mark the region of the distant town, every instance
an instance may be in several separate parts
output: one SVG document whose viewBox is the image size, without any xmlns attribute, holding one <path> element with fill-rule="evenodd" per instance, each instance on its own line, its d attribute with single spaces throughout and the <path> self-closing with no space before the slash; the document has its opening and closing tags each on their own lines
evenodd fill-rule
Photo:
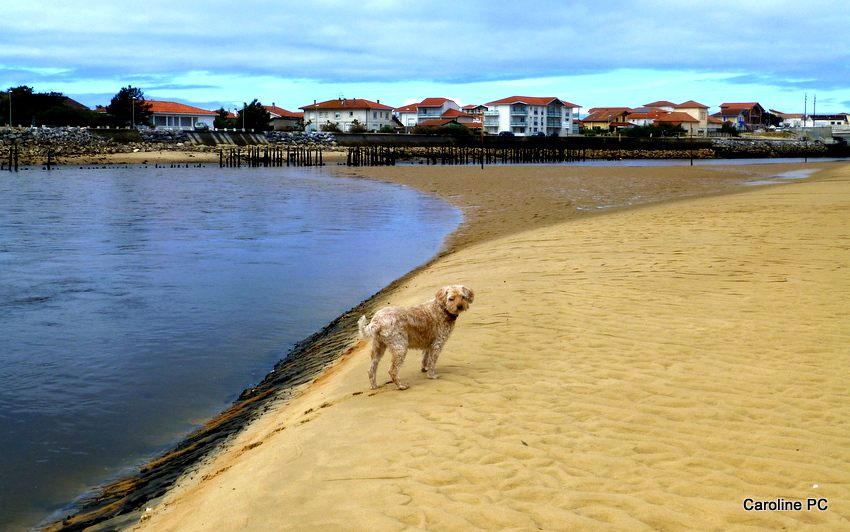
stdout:
<svg viewBox="0 0 850 532">
<path fill-rule="evenodd" d="M 597 107 L 583 111 L 580 105 L 555 97 L 513 96 L 475 105 L 460 105 L 452 99 L 441 97 L 424 98 L 421 102 L 398 107 L 362 98 L 341 98 L 314 102 L 289 110 L 274 103 L 267 105 L 255 100 L 243 103 L 242 108 L 210 110 L 193 107 L 179 102 L 147 99 L 140 89 L 129 86 L 121 89 L 108 105 L 91 109 L 60 93 L 37 93 L 29 87 L 23 86 L 0 93 L 0 122 L 7 125 L 153 128 L 167 130 L 230 130 L 374 133 L 400 134 L 411 133 L 445 133 L 514 136 L 574 136 L 578 135 L 673 136 L 703 137 L 736 136 L 741 133 L 794 131 L 809 128 L 827 128 L 836 135 L 850 133 L 850 113 L 829 115 L 793 113 L 764 108 L 759 102 L 726 102 L 718 104 L 719 111 L 711 112 L 712 107 L 692 100 L 679 103 L 661 100 L 635 106 Z"/>
</svg>

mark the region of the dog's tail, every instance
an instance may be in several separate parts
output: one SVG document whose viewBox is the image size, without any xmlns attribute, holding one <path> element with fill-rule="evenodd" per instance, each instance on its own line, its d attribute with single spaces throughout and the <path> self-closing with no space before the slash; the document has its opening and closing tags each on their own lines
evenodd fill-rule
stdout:
<svg viewBox="0 0 850 532">
<path fill-rule="evenodd" d="M 373 332 L 369 328 L 367 324 L 368 322 L 367 318 L 364 314 L 358 321 L 358 325 L 359 335 L 361 339 L 371 338 Z"/>
</svg>

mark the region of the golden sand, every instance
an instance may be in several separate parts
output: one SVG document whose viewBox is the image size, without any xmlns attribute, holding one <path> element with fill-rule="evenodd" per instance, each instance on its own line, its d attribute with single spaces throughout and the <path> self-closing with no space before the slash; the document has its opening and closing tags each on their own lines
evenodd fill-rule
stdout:
<svg viewBox="0 0 850 532">
<path fill-rule="evenodd" d="M 439 381 L 425 379 L 412 352 L 401 372 L 412 388 L 401 392 L 391 385 L 370 391 L 367 378 L 368 345 L 364 342 L 290 402 L 270 410 L 148 511 L 135 531 L 400 530 L 752 530 L 805 529 L 850 530 L 850 164 L 832 164 L 812 178 L 713 196 L 711 186 L 693 188 L 694 197 L 582 217 L 550 171 L 516 166 L 508 178 L 485 182 L 468 168 L 372 169 L 361 172 L 443 195 L 465 209 L 468 223 L 449 242 L 448 252 L 382 299 L 405 306 L 427 300 L 440 285 L 462 283 L 475 288 L 476 301 L 460 320 L 438 363 Z M 631 187 L 659 175 L 702 176 L 702 171 L 749 177 L 777 173 L 777 168 L 738 167 L 731 170 L 661 169 L 636 171 Z M 801 511 L 746 511 L 745 500 L 803 502 Z M 805 509 L 808 498 L 826 500 L 827 510 Z M 386 360 L 379 366 L 379 383 L 386 382 Z M 604 179 L 618 170 L 595 171 Z"/>
</svg>

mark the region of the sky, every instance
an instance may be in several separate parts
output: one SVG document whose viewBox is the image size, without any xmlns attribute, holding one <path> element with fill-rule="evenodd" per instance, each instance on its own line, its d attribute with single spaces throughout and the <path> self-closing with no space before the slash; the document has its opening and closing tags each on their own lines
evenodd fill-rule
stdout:
<svg viewBox="0 0 850 532">
<path fill-rule="evenodd" d="M 480 104 L 515 95 L 555 97 L 582 107 L 638 107 L 661 99 L 680 104 L 691 99 L 708 106 L 715 113 L 723 102 L 755 102 L 778 112 L 820 114 L 850 112 L 850 0 L 539 0 L 535 2 L 507 0 L 254 0 L 239 2 L 216 0 L 150 0 L 138 4 L 115 0 L 89 0 L 85 2 L 0 0 L 0 91 L 26 84 L 37 92 L 60 92 L 88 106 L 106 105 L 123 86 L 139 87 L 147 99 L 175 101 L 210 110 L 238 108 L 254 99 L 290 110 L 335 98 L 362 98 L 397 107 L 432 97 L 450 97 L 462 105 Z"/>
</svg>

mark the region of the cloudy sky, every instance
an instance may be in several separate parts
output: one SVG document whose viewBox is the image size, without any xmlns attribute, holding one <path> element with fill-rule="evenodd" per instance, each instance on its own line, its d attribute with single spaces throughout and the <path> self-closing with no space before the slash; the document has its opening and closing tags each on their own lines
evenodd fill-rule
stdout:
<svg viewBox="0 0 850 532">
<path fill-rule="evenodd" d="M 0 0 L 0 90 L 27 84 L 38 92 L 59 91 L 89 106 L 104 105 L 125 85 L 139 87 L 148 99 L 178 101 L 208 109 L 240 107 L 253 99 L 291 109 L 338 97 L 365 98 L 395 107 L 435 96 L 450 97 L 462 104 L 478 104 L 514 95 L 557 97 L 583 107 L 637 106 L 661 99 L 679 103 L 693 99 L 716 111 L 722 102 L 759 102 L 765 108 L 788 112 L 812 112 L 815 96 L 818 113 L 850 112 L 850 0 L 544 0 L 535 2 L 506 0 L 250 0 L 239 2 L 216 0 L 150 0 L 138 3 L 110 0 L 71 2 L 67 0 Z"/>
</svg>

